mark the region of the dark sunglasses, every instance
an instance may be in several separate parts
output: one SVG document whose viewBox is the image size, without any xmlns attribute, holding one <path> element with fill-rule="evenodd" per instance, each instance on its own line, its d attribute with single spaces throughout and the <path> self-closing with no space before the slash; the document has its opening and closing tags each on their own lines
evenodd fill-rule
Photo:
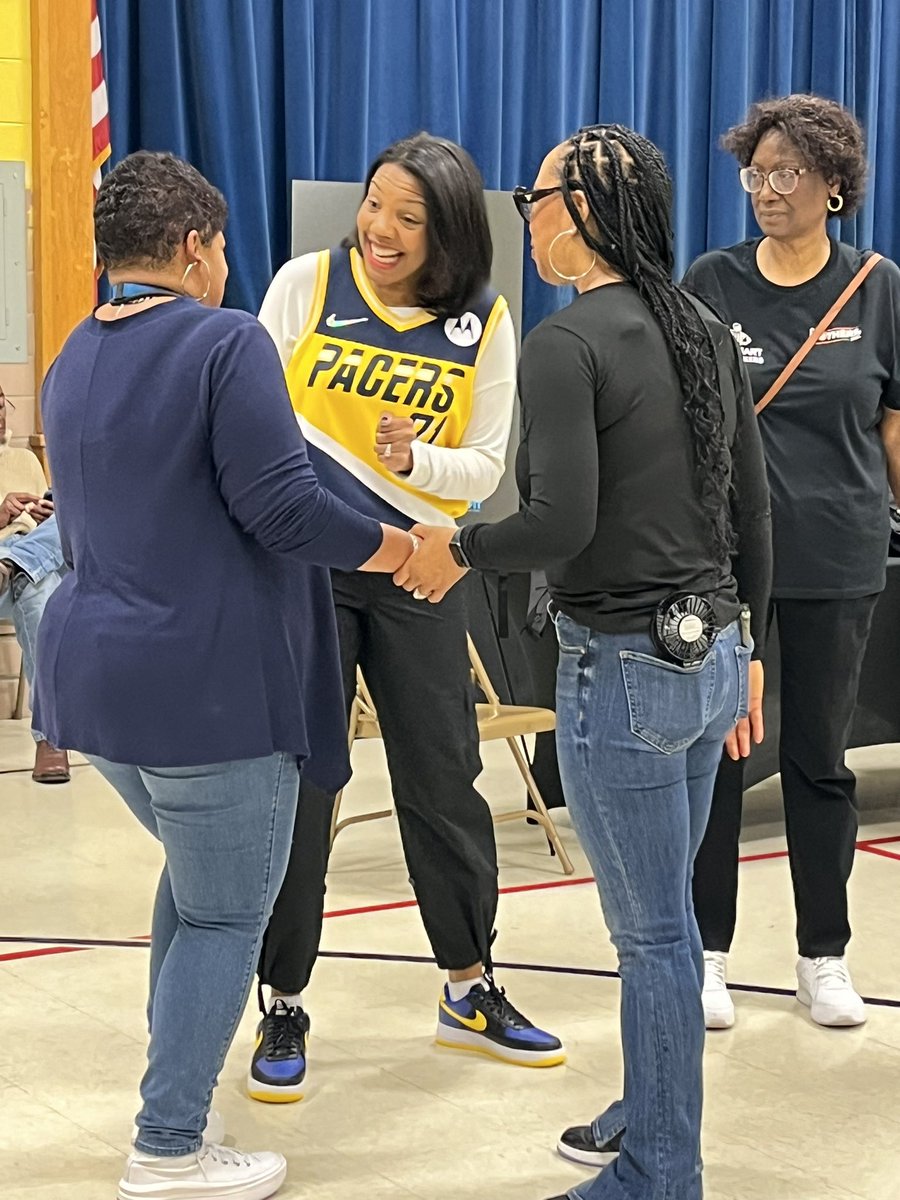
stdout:
<svg viewBox="0 0 900 1200">
<path fill-rule="evenodd" d="M 515 188 L 513 192 L 513 200 L 520 216 L 526 223 L 530 222 L 534 204 L 551 195 L 562 190 L 561 185 L 538 189 L 527 189 L 521 186 Z"/>
</svg>

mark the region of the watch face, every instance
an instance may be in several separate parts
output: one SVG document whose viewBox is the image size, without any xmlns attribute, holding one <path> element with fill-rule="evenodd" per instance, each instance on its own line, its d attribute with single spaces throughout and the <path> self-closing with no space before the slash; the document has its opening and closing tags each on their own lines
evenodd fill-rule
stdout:
<svg viewBox="0 0 900 1200">
<path fill-rule="evenodd" d="M 469 565 L 464 556 L 459 541 L 459 534 L 455 534 L 453 539 L 449 542 L 449 549 L 452 557 L 458 566 L 465 567 Z"/>
</svg>

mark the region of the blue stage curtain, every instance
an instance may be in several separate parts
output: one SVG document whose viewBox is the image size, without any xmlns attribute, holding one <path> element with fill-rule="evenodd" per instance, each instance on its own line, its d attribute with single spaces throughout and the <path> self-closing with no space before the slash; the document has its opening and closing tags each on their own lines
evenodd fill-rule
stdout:
<svg viewBox="0 0 900 1200">
<path fill-rule="evenodd" d="M 111 118 L 113 161 L 138 148 L 169 149 L 188 158 L 226 193 L 230 206 L 228 303 L 255 311 L 272 274 L 289 254 L 289 191 L 291 178 L 358 180 L 385 144 L 421 128 L 458 140 L 472 152 L 490 188 L 532 182 L 544 154 L 563 137 L 588 122 L 620 120 L 656 140 L 666 154 L 676 182 L 676 246 L 679 271 L 700 251 L 751 236 L 755 226 L 732 159 L 718 148 L 718 138 L 757 97 L 809 90 L 838 99 L 855 110 L 867 130 L 873 172 L 866 206 L 854 221 L 835 227 L 842 237 L 900 258 L 898 63 L 900 59 L 900 4 L 892 0 L 146 0 L 100 0 Z M 566 298 L 539 283 L 529 261 L 524 289 L 526 329 Z"/>
</svg>

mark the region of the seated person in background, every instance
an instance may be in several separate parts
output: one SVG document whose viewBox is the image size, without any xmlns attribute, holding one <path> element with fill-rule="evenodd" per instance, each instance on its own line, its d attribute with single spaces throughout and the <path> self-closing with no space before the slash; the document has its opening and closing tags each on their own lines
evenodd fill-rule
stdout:
<svg viewBox="0 0 900 1200">
<path fill-rule="evenodd" d="M 37 630 L 48 598 L 57 587 L 65 569 L 52 500 L 43 498 L 47 484 L 40 462 L 30 450 L 11 447 L 8 443 L 6 424 L 6 397 L 0 387 L 0 493 L 3 497 L 0 507 L 0 618 L 14 623 L 29 689 L 33 682 Z M 70 777 L 67 753 L 55 747 L 32 725 L 37 750 L 32 777 L 38 783 L 66 783 Z"/>
</svg>

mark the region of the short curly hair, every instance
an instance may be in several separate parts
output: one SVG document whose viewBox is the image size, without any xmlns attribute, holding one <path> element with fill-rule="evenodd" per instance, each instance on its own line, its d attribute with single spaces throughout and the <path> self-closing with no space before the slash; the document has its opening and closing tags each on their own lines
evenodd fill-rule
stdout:
<svg viewBox="0 0 900 1200">
<path fill-rule="evenodd" d="M 841 219 L 852 217 L 862 203 L 868 172 L 864 134 L 861 125 L 849 110 L 835 101 L 813 94 L 793 94 L 788 96 L 764 100 L 751 105 L 744 122 L 731 128 L 721 139 L 722 146 L 736 157 L 741 166 L 748 166 L 761 137 L 772 130 L 782 133 L 796 148 L 807 166 L 819 172 L 827 179 L 839 179 L 844 205 L 839 215 Z"/>
<path fill-rule="evenodd" d="M 94 206 L 94 224 L 98 258 L 107 270 L 139 265 L 158 267 L 170 262 L 188 233 L 195 229 L 206 246 L 225 226 L 229 209 L 223 195 L 191 164 L 170 153 L 139 151 L 122 158 L 103 180 Z"/>
</svg>

